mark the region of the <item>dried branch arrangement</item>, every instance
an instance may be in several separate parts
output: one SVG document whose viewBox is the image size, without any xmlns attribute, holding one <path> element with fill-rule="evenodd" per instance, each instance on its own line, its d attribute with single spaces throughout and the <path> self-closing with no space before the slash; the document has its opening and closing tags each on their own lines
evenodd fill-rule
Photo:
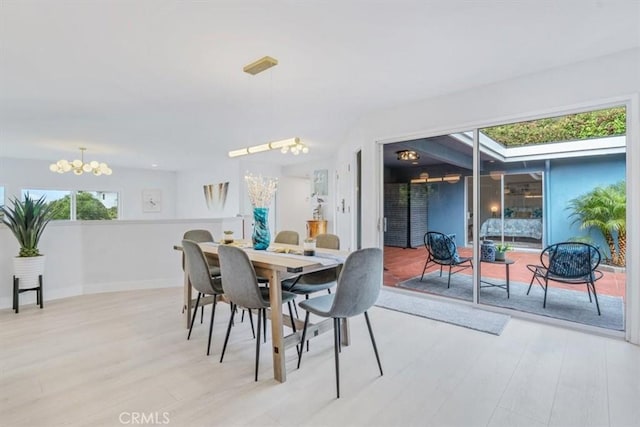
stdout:
<svg viewBox="0 0 640 427">
<path fill-rule="evenodd" d="M 244 177 L 247 184 L 248 191 L 248 195 L 253 207 L 269 207 L 272 199 L 277 189 L 277 185 L 278 181 L 277 178 L 268 177 L 264 177 L 261 175 L 256 176 L 249 174 Z"/>
</svg>

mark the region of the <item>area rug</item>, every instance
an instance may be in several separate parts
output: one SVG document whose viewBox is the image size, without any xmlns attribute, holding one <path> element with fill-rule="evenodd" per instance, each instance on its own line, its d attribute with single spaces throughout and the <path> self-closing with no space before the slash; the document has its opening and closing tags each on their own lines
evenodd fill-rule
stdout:
<svg viewBox="0 0 640 427">
<path fill-rule="evenodd" d="M 598 295 L 601 315 L 597 313 L 595 302 L 590 303 L 586 290 L 586 286 L 582 285 L 573 290 L 554 288 L 550 286 L 548 290 L 546 308 L 542 307 L 544 294 L 543 290 L 535 284 L 529 295 L 525 295 L 530 284 L 510 281 L 510 298 L 507 299 L 506 289 L 494 287 L 483 287 L 480 292 L 480 302 L 484 304 L 512 309 L 520 311 L 618 331 L 624 330 L 624 306 L 622 298 L 605 295 Z M 451 286 L 447 289 L 447 276 L 446 272 L 440 277 L 437 271 L 425 275 L 423 280 L 418 276 L 398 284 L 398 287 L 415 290 L 470 301 L 472 300 L 472 279 L 470 275 L 457 273 L 451 276 Z"/>
<path fill-rule="evenodd" d="M 377 301 L 376 306 L 413 315 L 443 322 L 476 330 L 496 335 L 500 335 L 504 329 L 510 317 L 506 315 L 491 312 L 460 304 L 440 301 L 419 296 L 408 295 L 383 289 Z"/>
</svg>

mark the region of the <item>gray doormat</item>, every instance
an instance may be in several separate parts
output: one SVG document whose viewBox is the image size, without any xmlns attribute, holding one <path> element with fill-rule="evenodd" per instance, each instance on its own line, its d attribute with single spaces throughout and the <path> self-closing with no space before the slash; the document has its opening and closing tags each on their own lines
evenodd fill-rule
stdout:
<svg viewBox="0 0 640 427">
<path fill-rule="evenodd" d="M 460 304 L 439 301 L 418 296 L 413 296 L 387 290 L 383 289 L 376 303 L 376 306 L 447 323 L 497 335 L 501 334 L 511 316 L 491 312 Z"/>
<path fill-rule="evenodd" d="M 590 303 L 586 290 L 586 285 L 576 285 L 576 290 L 561 289 L 550 286 L 548 290 L 546 308 L 542 308 L 544 293 L 542 288 L 534 283 L 529 295 L 525 295 L 530 284 L 510 281 L 510 298 L 507 299 L 506 290 L 495 287 L 483 287 L 480 292 L 480 302 L 484 304 L 512 309 L 520 311 L 618 331 L 624 330 L 624 306 L 622 298 L 605 295 L 598 295 L 601 315 L 597 313 L 595 302 Z M 457 273 L 451 276 L 451 285 L 447 290 L 447 275 L 445 271 L 441 278 L 438 271 L 426 274 L 422 282 L 419 276 L 400 283 L 398 287 L 415 290 L 464 300 L 472 301 L 472 279 L 470 275 Z"/>
</svg>

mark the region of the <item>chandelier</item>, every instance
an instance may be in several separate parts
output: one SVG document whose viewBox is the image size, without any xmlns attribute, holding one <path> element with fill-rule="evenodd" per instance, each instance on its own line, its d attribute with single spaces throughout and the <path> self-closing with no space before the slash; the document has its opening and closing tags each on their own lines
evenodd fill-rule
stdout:
<svg viewBox="0 0 640 427">
<path fill-rule="evenodd" d="M 397 152 L 396 152 L 398 160 L 407 161 L 419 160 L 420 156 L 416 151 L 412 150 L 402 150 Z"/>
<path fill-rule="evenodd" d="M 72 171 L 77 175 L 81 175 L 84 173 L 92 173 L 97 176 L 102 175 L 111 175 L 112 171 L 105 162 L 100 163 L 95 160 L 87 163 L 84 162 L 84 151 L 86 151 L 86 147 L 80 147 L 81 155 L 81 159 L 77 159 L 70 161 L 63 159 L 51 164 L 49 168 L 51 172 L 56 172 L 61 174 Z"/>
<path fill-rule="evenodd" d="M 303 143 L 299 141 L 300 140 L 296 138 L 296 140 L 295 144 L 291 145 L 286 145 L 281 148 L 281 153 L 286 154 L 287 152 L 291 152 L 293 154 L 297 156 L 301 153 L 306 154 L 309 152 L 309 148 Z"/>
<path fill-rule="evenodd" d="M 233 150 L 228 152 L 228 156 L 232 158 L 245 155 L 258 153 L 260 152 L 279 149 L 283 153 L 291 152 L 295 155 L 299 155 L 301 153 L 305 154 L 309 152 L 309 148 L 305 144 L 301 142 L 299 138 L 295 137 L 296 138 L 291 138 L 267 143 L 259 145 Z"/>
</svg>

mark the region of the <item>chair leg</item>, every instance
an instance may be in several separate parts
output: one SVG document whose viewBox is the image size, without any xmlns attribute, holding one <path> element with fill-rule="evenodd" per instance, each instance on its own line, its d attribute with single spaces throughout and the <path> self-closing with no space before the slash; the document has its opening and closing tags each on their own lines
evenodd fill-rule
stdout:
<svg viewBox="0 0 640 427">
<path fill-rule="evenodd" d="M 220 363 L 222 363 L 225 352 L 229 337 L 231 328 L 233 324 L 233 318 L 235 314 L 235 310 L 236 306 L 232 302 L 231 307 L 231 313 L 224 342 L 220 360 Z"/>
<path fill-rule="evenodd" d="M 339 353 L 338 349 L 339 343 L 339 320 L 336 318 L 334 318 L 334 352 L 335 364 L 336 384 L 337 398 L 341 397 L 340 396 L 340 389 L 339 368 Z"/>
<path fill-rule="evenodd" d="M 191 322 L 190 323 L 189 331 L 187 339 L 188 339 L 189 341 L 190 337 L 197 312 L 199 304 L 200 296 L 201 298 L 201 294 L 199 291 L 196 302 L 196 306 L 195 306 Z"/>
<path fill-rule="evenodd" d="M 364 314 L 368 328 L 373 347 L 379 368 L 381 376 L 383 375 L 383 372 L 380 360 L 379 355 L 376 344 L 369 317 L 367 312 L 365 310 Z"/>
<path fill-rule="evenodd" d="M 292 303 L 293 302 L 289 301 L 286 303 L 288 304 L 288 308 L 291 324 L 292 329 L 295 334 L 297 332 L 296 329 L 295 321 L 293 316 Z M 299 349 L 297 344 L 296 349 L 299 353 Z M 294 307 L 295 305 L 295 300 L 293 303 Z"/>
<path fill-rule="evenodd" d="M 215 293 L 213 296 L 212 312 L 211 315 L 209 333 L 208 342 L 207 353 L 207 357 L 210 353 L 210 349 L 212 337 L 212 333 L 214 321 L 216 305 L 217 305 L 217 296 Z"/>
<path fill-rule="evenodd" d="M 293 305 L 294 310 L 296 317 L 296 319 L 299 319 L 299 314 L 297 309 L 297 305 L 295 301 L 295 300 L 294 298 Z"/>
<path fill-rule="evenodd" d="M 592 290 L 596 304 L 599 317 L 601 315 L 601 311 L 600 310 L 597 296 L 595 288 L 595 283 L 593 282 L 591 282 Z"/>
<path fill-rule="evenodd" d="M 338 350 L 341 354 L 341 319 L 339 318 L 337 318 L 337 325 L 338 343 Z"/>
<path fill-rule="evenodd" d="M 450 263 L 449 267 L 449 271 L 448 278 L 447 288 L 451 287 L 450 286 L 450 282 L 452 266 Z M 441 268 L 442 270 L 442 267 Z"/>
<path fill-rule="evenodd" d="M 544 308 L 546 308 L 547 290 L 548 290 L 548 279 L 545 278 L 544 294 L 543 307 Z"/>
<path fill-rule="evenodd" d="M 306 312 L 305 321 L 304 323 L 302 335 L 300 343 L 300 348 L 298 352 L 298 358 L 297 369 L 299 369 L 300 368 L 301 360 L 303 352 L 303 348 L 306 336 L 307 328 L 309 320 L 310 314 L 309 312 Z"/>
<path fill-rule="evenodd" d="M 535 272 L 530 282 L 530 284 L 527 291 L 526 295 L 529 295 L 529 293 L 531 289 L 533 282 L 536 277 L 536 276 Z"/>
<path fill-rule="evenodd" d="M 205 305 L 201 306 L 201 324 L 203 323 L 204 311 L 204 306 Z"/>
<path fill-rule="evenodd" d="M 427 261 L 425 263 L 423 270 L 422 275 L 420 280 L 422 281 L 423 278 L 427 268 L 428 262 L 429 264 L 429 259 L 427 259 Z"/>
<path fill-rule="evenodd" d="M 267 329 L 266 326 L 267 323 L 266 318 L 266 309 L 262 309 L 263 323 L 263 339 L 266 344 Z M 260 327 L 259 325 L 258 328 Z"/>
<path fill-rule="evenodd" d="M 591 291 L 590 288 L 589 284 L 591 283 L 587 282 L 586 285 L 588 293 L 588 295 L 590 303 L 592 303 Z"/>
<path fill-rule="evenodd" d="M 259 362 L 260 348 L 260 344 L 261 346 L 260 339 L 261 321 L 262 317 L 261 316 L 262 312 L 267 311 L 264 309 L 259 309 L 258 322 L 257 328 L 258 332 L 257 338 L 256 340 L 255 373 L 255 380 L 257 383 L 258 377 Z"/>
<path fill-rule="evenodd" d="M 249 312 L 248 316 L 250 323 L 252 334 L 253 339 L 257 338 L 256 337 L 255 333 L 254 324 L 252 316 L 252 313 L 250 309 L 248 309 L 248 313 Z M 244 315 L 244 310 L 243 313 Z"/>
</svg>

